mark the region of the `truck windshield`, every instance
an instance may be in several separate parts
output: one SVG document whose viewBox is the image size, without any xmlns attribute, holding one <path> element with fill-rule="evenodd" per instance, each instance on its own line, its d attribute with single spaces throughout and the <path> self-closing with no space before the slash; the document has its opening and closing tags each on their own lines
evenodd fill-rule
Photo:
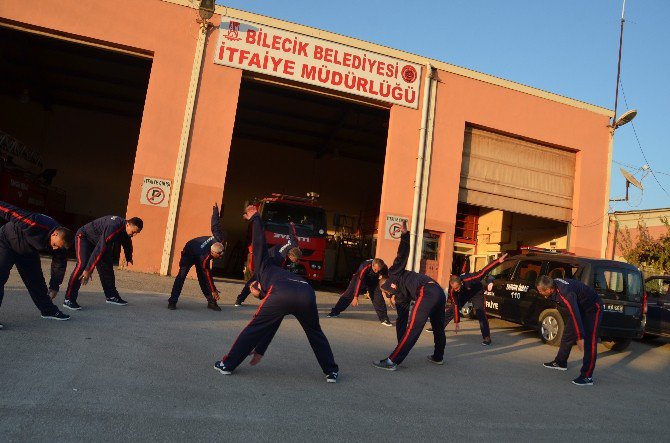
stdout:
<svg viewBox="0 0 670 443">
<path fill-rule="evenodd" d="M 321 208 L 299 205 L 293 205 L 285 203 L 273 202 L 266 202 L 263 208 L 262 218 L 268 230 L 272 232 L 287 233 L 288 231 L 287 224 L 292 221 L 295 224 L 298 235 L 314 237 L 326 236 L 326 222 L 325 211 Z"/>
</svg>

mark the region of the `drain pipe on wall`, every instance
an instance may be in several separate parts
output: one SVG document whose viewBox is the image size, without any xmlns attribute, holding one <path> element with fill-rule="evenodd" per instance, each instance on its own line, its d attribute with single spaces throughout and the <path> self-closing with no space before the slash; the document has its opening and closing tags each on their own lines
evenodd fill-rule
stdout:
<svg viewBox="0 0 670 443">
<path fill-rule="evenodd" d="M 195 98 L 197 94 L 204 51 L 208 29 L 213 25 L 206 21 L 202 21 L 199 29 L 191 76 L 187 98 L 180 141 L 178 151 L 174 179 L 172 186 L 168 213 L 168 217 L 160 271 L 160 275 L 168 275 L 172 254 L 175 228 L 178 209 L 180 203 L 182 183 L 184 175 L 184 168 L 190 140 L 195 103 Z"/>
<path fill-rule="evenodd" d="M 431 92 L 433 81 L 432 77 L 433 69 L 431 64 L 427 62 L 424 84 L 421 124 L 421 130 L 417 158 L 417 165 L 414 188 L 414 196 L 412 214 L 410 225 L 410 252 L 408 262 L 409 270 L 419 270 L 415 267 L 416 259 L 416 251 L 421 249 L 422 245 L 422 235 L 423 229 L 418 230 L 421 207 L 422 193 L 424 192 L 425 164 L 427 141 L 428 118 L 430 114 L 429 108 L 432 106 L 431 101 Z"/>
<path fill-rule="evenodd" d="M 425 128 L 425 147 L 424 158 L 423 175 L 421 183 L 418 217 L 416 225 L 417 240 L 415 247 L 413 270 L 419 272 L 422 257 L 423 241 L 423 233 L 425 229 L 427 208 L 427 203 L 429 192 L 430 175 L 432 162 L 432 153 L 434 126 L 434 121 L 436 109 L 436 98 L 437 82 L 433 77 L 433 68 L 429 64 L 431 72 L 429 79 L 430 83 L 429 110 Z"/>
</svg>

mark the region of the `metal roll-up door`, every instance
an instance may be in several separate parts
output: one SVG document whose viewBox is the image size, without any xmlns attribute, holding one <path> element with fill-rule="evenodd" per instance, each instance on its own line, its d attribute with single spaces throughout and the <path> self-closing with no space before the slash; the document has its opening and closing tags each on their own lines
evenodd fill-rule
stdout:
<svg viewBox="0 0 670 443">
<path fill-rule="evenodd" d="M 468 204 L 563 221 L 571 221 L 575 168 L 575 153 L 530 142 L 474 128 L 467 128 L 465 134 L 459 194 L 459 201 Z"/>
</svg>

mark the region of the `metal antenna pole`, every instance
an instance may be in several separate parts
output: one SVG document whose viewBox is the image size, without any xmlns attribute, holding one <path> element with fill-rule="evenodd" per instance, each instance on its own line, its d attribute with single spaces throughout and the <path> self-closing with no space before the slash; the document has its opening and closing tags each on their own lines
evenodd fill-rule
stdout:
<svg viewBox="0 0 670 443">
<path fill-rule="evenodd" d="M 618 60 L 617 71 L 616 90 L 615 95 L 614 114 L 612 122 L 613 128 L 616 123 L 617 113 L 618 97 L 620 78 L 621 59 L 622 53 L 622 42 L 624 27 L 625 19 L 624 17 L 626 0 L 623 0 L 622 12 L 621 16 L 620 35 L 619 45 Z"/>
</svg>

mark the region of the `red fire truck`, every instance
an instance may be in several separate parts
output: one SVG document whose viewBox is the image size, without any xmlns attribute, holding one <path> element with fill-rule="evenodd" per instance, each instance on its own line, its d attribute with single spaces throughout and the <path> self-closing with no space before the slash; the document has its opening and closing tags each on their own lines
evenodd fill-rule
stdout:
<svg viewBox="0 0 670 443">
<path fill-rule="evenodd" d="M 0 199 L 29 210 L 39 212 L 43 212 L 55 217 L 64 223 L 65 199 L 65 192 L 50 185 L 56 173 L 54 169 L 45 169 L 40 155 L 35 151 L 31 150 L 18 140 L 0 130 Z"/>
<path fill-rule="evenodd" d="M 318 283 L 322 281 L 324 273 L 327 222 L 325 210 L 316 203 L 317 194 L 309 193 L 307 198 L 278 194 L 261 199 L 257 205 L 266 230 L 266 241 L 269 248 L 278 244 L 285 244 L 288 238 L 289 228 L 289 223 L 294 222 L 299 245 L 303 255 L 299 263 L 295 265 L 293 271 L 313 282 Z"/>
</svg>

